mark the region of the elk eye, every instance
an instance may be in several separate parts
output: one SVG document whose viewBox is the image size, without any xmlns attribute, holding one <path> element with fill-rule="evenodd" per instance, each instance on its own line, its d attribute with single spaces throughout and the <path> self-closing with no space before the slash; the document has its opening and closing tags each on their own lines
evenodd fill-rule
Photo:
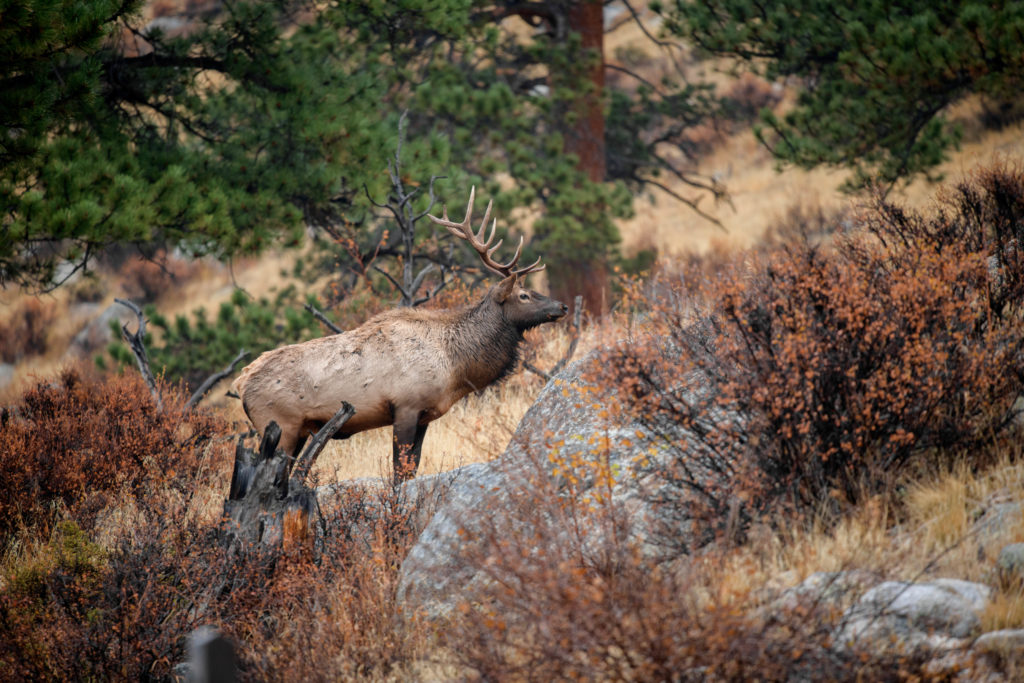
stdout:
<svg viewBox="0 0 1024 683">
<path fill-rule="evenodd" d="M 519 296 L 520 300 L 526 301 L 530 298 L 528 294 L 526 293 L 521 293 Z"/>
</svg>

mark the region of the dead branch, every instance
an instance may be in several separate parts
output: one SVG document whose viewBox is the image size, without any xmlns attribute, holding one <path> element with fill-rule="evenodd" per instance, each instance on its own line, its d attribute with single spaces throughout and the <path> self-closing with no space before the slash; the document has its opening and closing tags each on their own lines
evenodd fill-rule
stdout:
<svg viewBox="0 0 1024 683">
<path fill-rule="evenodd" d="M 554 365 L 550 371 L 545 371 L 538 368 L 528 361 L 523 362 L 524 368 L 542 377 L 548 382 L 563 369 L 572 358 L 578 345 L 581 325 L 582 305 L 583 296 L 577 295 L 574 299 L 574 313 L 572 325 L 572 335 L 569 346 L 559 361 Z"/>
<path fill-rule="evenodd" d="M 186 403 L 183 409 L 183 414 L 188 412 L 193 409 L 206 394 L 220 381 L 233 373 L 236 365 L 249 355 L 248 351 L 242 349 L 230 363 L 226 368 L 209 376 L 192 395 Z"/>
<path fill-rule="evenodd" d="M 433 175 L 428 183 L 429 204 L 424 211 L 416 214 L 411 203 L 421 190 L 417 187 L 407 192 L 401 171 L 401 153 L 406 129 L 408 110 L 400 116 L 398 127 L 398 139 L 393 159 L 388 160 L 388 172 L 392 188 L 384 202 L 379 202 L 370 195 L 368 187 L 364 187 L 367 197 L 372 204 L 391 213 L 398 227 L 401 242 L 398 249 L 402 272 L 400 279 L 375 263 L 372 268 L 383 275 L 400 294 L 402 306 L 416 306 L 430 299 L 444 286 L 444 282 L 423 297 L 416 296 L 427 274 L 433 271 L 436 266 L 431 262 L 417 272 L 414 260 L 427 258 L 415 253 L 415 224 L 430 213 L 437 201 L 434 188 L 436 181 L 446 177 Z M 446 265 L 441 263 L 441 277 L 444 281 Z"/>
<path fill-rule="evenodd" d="M 356 412 L 352 405 L 343 401 L 340 409 L 315 435 L 297 459 L 291 475 L 289 487 L 291 491 L 297 491 L 303 486 L 304 482 L 316 459 L 328 441 Z"/>
<path fill-rule="evenodd" d="M 144 343 L 145 327 L 145 318 L 141 309 L 133 302 L 115 297 L 115 302 L 127 307 L 135 313 L 138 323 L 138 328 L 135 334 L 129 333 L 127 323 L 121 327 L 123 337 L 131 349 L 135 357 L 141 374 L 146 382 L 158 408 L 163 410 L 162 399 L 158 390 L 154 376 L 151 370 Z"/>
<path fill-rule="evenodd" d="M 313 305 L 308 303 L 303 307 L 326 327 L 336 334 L 342 333 L 343 330 L 327 318 L 325 314 Z"/>
</svg>

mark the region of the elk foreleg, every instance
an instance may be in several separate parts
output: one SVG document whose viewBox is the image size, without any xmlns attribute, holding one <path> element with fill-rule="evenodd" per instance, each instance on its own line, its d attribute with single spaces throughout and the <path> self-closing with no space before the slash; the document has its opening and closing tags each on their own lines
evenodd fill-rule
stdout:
<svg viewBox="0 0 1024 683">
<path fill-rule="evenodd" d="M 393 464 L 394 478 L 395 483 L 399 484 L 413 477 L 418 469 L 427 424 L 419 425 L 419 414 L 415 413 L 411 415 L 397 415 L 394 424 Z"/>
</svg>

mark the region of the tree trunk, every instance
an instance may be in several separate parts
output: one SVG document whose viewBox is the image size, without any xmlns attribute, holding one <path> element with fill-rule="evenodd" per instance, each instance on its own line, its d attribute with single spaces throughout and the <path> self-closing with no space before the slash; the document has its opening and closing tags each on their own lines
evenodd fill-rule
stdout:
<svg viewBox="0 0 1024 683">
<path fill-rule="evenodd" d="M 579 167 L 592 182 L 604 182 L 606 174 L 605 137 L 605 124 L 603 108 L 604 68 L 603 37 L 603 3 L 592 0 L 578 0 L 570 4 L 567 14 L 569 32 L 580 34 L 583 52 L 589 58 L 595 58 L 586 75 L 594 87 L 577 101 L 578 124 L 566 134 L 566 151 L 577 156 L 579 160 Z"/>
<path fill-rule="evenodd" d="M 315 532 L 312 525 L 319 512 L 315 493 L 304 484 L 317 457 L 330 438 L 356 411 L 344 401 L 338 411 L 308 443 L 295 462 L 277 447 L 281 434 L 281 428 L 273 420 L 266 428 L 257 452 L 245 447 L 241 437 L 236 447 L 236 456 L 228 497 L 224 504 L 224 530 L 223 543 L 232 554 L 245 554 L 255 551 L 283 551 L 309 555 L 314 551 Z"/>
<path fill-rule="evenodd" d="M 580 35 L 583 57 L 592 60 L 585 75 L 591 86 L 588 91 L 575 102 L 575 126 L 564 131 L 566 153 L 577 156 L 578 166 L 591 182 L 603 183 L 606 176 L 605 123 L 603 105 L 604 74 L 603 31 L 603 3 L 591 0 L 577 0 L 568 5 L 566 17 L 568 31 Z M 585 309 L 591 314 L 600 315 L 608 311 L 610 296 L 609 267 L 602 255 L 596 259 L 561 262 L 549 272 L 549 286 L 551 295 L 561 301 L 570 302 L 579 294 L 583 297 Z"/>
</svg>

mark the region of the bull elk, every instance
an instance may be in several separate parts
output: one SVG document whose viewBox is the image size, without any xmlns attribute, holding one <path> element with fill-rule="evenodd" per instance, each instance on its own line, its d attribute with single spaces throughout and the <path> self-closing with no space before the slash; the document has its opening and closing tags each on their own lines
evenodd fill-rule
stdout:
<svg viewBox="0 0 1024 683">
<path fill-rule="evenodd" d="M 526 275 L 544 269 L 539 259 L 531 265 L 516 269 L 523 246 L 522 238 L 511 261 L 503 264 L 492 259 L 502 240 L 494 244 L 496 218 L 487 239 L 483 240 L 492 206 L 489 201 L 479 232 L 470 227 L 476 188 L 472 189 L 464 219 L 460 224 L 449 220 L 446 207 L 441 218 L 430 215 L 431 220 L 472 245 L 488 269 L 502 277 L 478 302 L 458 309 L 434 310 L 399 308 L 375 316 L 356 329 L 263 353 L 244 369 L 233 385 L 251 422 L 262 433 L 272 420 L 281 427 L 280 448 L 295 458 L 308 437 L 318 431 L 346 401 L 357 410 L 332 438 L 345 439 L 357 432 L 393 425 L 393 464 L 396 483 L 415 474 L 428 424 L 445 414 L 452 405 L 472 391 L 480 391 L 507 375 L 514 368 L 524 331 L 566 315 L 568 306 L 519 285 Z"/>
</svg>

